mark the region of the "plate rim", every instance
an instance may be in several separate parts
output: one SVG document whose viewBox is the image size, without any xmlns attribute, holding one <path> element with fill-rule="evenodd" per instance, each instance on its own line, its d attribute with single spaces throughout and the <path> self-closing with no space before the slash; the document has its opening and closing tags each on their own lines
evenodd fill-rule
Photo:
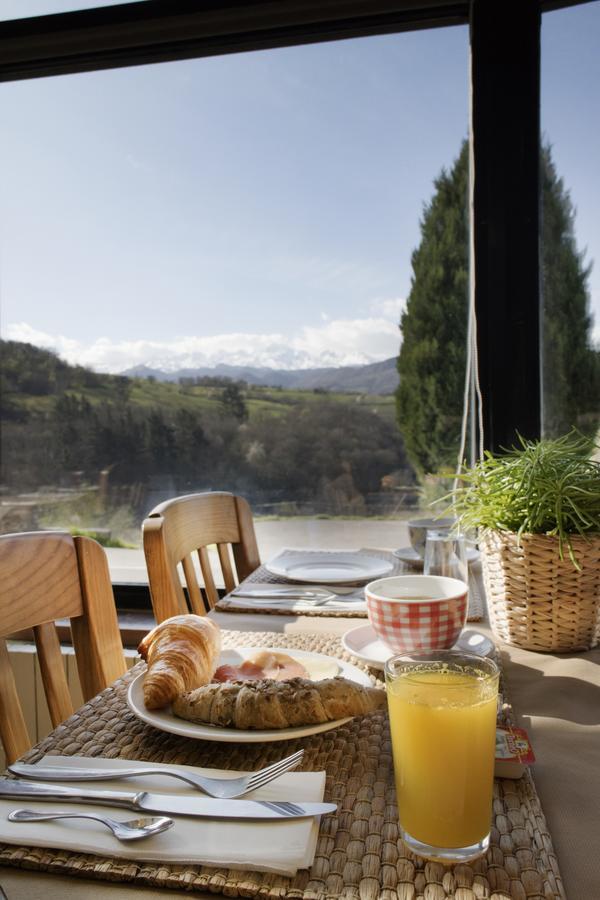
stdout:
<svg viewBox="0 0 600 900">
<path fill-rule="evenodd" d="M 147 710 L 136 702 L 133 696 L 145 674 L 146 669 L 133 679 L 128 688 L 126 698 L 128 707 L 138 719 L 160 731 L 198 740 L 228 743 L 253 743 L 282 741 L 306 737 L 336 728 L 351 721 L 351 717 L 313 725 L 299 726 L 286 729 L 273 729 L 256 731 L 242 730 L 193 723 L 173 716 L 171 712 L 165 713 L 161 710 L 155 713 Z M 298 653 L 301 657 L 312 656 L 336 660 L 340 668 L 339 676 L 350 677 L 353 672 L 361 677 L 352 679 L 365 686 L 372 686 L 369 676 L 352 663 L 317 651 L 308 651 L 295 648 L 277 647 L 244 647 L 225 648 L 222 653 L 241 651 L 258 652 L 262 649 L 291 654 Z M 164 721 L 160 716 L 169 716 Z"/>
<path fill-rule="evenodd" d="M 293 582 L 332 584 L 344 584 L 349 582 L 364 581 L 387 576 L 394 568 L 394 563 L 390 560 L 361 551 L 343 550 L 336 551 L 328 550 L 314 550 L 306 549 L 306 554 L 324 555 L 345 554 L 362 557 L 373 561 L 374 570 L 368 573 L 360 575 L 354 577 L 342 576 L 309 576 L 295 577 L 288 574 L 284 566 L 280 566 L 276 564 L 278 558 L 285 555 L 286 551 L 282 551 L 272 560 L 264 564 L 265 568 L 272 574 Z M 308 560 L 303 561 L 299 560 L 299 565 L 306 565 Z"/>
</svg>

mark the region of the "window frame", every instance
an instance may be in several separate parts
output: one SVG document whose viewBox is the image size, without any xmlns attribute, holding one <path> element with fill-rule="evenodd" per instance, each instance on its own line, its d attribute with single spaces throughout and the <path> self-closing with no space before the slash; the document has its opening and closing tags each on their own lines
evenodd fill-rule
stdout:
<svg viewBox="0 0 600 900">
<path fill-rule="evenodd" d="M 528 439 L 541 436 L 541 382 L 538 178 L 540 143 L 540 46 L 541 12 L 577 5 L 588 0 L 547 0 L 526 4 L 518 0 L 280 0 L 276 3 L 245 0 L 170 0 L 169 4 L 148 1 L 0 22 L 0 82 L 349 38 L 469 23 L 471 46 L 472 209 L 474 295 L 485 445 L 492 452 L 513 443 L 516 431 Z"/>
</svg>

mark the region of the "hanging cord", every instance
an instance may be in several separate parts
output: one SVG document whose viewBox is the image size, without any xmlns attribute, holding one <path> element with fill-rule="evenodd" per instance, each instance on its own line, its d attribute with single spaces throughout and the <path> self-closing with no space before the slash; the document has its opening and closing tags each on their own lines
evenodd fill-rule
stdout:
<svg viewBox="0 0 600 900">
<path fill-rule="evenodd" d="M 473 324 L 470 305 L 469 301 L 467 328 L 466 357 L 465 378 L 463 400 L 463 410 L 461 426 L 461 436 L 457 462 L 457 466 L 453 486 L 453 490 L 457 489 L 459 481 L 458 476 L 462 468 L 466 450 L 466 441 L 469 418 L 471 375 L 473 358 L 472 347 L 472 336 Z"/>
<path fill-rule="evenodd" d="M 484 455 L 483 407 L 479 376 L 477 338 L 477 322 L 475 304 L 474 226 L 474 184 L 473 141 L 471 132 L 469 142 L 469 288 L 465 375 L 463 399 L 463 412 L 461 426 L 461 437 L 453 489 L 457 489 L 459 482 L 459 475 L 464 464 L 469 418 L 478 446 L 478 458 L 482 459 Z M 471 405 L 472 396 L 474 401 L 472 410 Z M 476 461 L 471 459 L 471 464 Z"/>
<path fill-rule="evenodd" d="M 469 292 L 469 317 L 471 324 L 471 346 L 473 378 L 473 383 L 476 405 L 476 414 L 475 433 L 479 444 L 478 459 L 482 460 L 484 456 L 484 438 L 483 405 L 479 374 L 479 365 L 477 339 L 477 321 L 475 299 L 475 265 L 474 212 L 474 174 L 473 143 L 470 139 L 469 177 L 470 185 L 470 269 Z"/>
</svg>

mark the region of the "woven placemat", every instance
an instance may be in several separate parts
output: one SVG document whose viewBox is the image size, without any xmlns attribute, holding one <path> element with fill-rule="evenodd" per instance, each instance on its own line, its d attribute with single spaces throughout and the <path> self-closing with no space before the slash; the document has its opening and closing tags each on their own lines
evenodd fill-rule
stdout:
<svg viewBox="0 0 600 900">
<path fill-rule="evenodd" d="M 294 609 L 271 606 L 263 602 L 254 607 L 236 602 L 236 597 L 228 595 L 217 602 L 215 608 L 221 612 L 229 612 L 255 614 L 291 615 L 291 613 L 304 616 L 319 616 L 353 618 L 367 618 L 366 610 L 359 610 L 348 608 L 341 610 L 325 606 L 299 605 Z M 481 571 L 479 566 L 477 570 L 471 568 L 469 572 L 469 596 L 468 621 L 474 622 L 483 620 L 484 608 L 477 573 Z M 358 552 L 384 559 L 394 566 L 389 575 L 414 574 L 415 566 L 399 559 L 389 551 L 367 548 Z M 253 583 L 291 584 L 288 580 L 272 573 L 263 564 L 241 583 L 248 586 Z M 301 555 L 305 550 L 290 551 Z"/>
<path fill-rule="evenodd" d="M 451 867 L 418 859 L 407 850 L 399 837 L 388 720 L 384 711 L 356 719 L 337 729 L 298 740 L 268 744 L 226 744 L 198 741 L 160 732 L 137 719 L 125 704 L 128 683 L 140 670 L 141 664 L 82 708 L 22 759 L 34 763 L 45 754 L 95 756 L 228 768 L 254 769 L 304 746 L 303 769 L 327 771 L 325 799 L 338 802 L 338 812 L 322 819 L 314 865 L 291 878 L 269 874 L 184 865 L 165 865 L 118 860 L 62 851 L 0 844 L 0 864 L 110 881 L 269 900 L 483 900 L 565 900 L 553 845 L 530 773 L 517 781 L 497 780 L 495 784 L 491 845 L 484 859 Z M 322 652 L 349 660 L 336 635 L 223 632 L 224 646 L 278 646 Z M 367 669 L 374 684 L 381 684 L 381 674 Z M 512 711 L 505 703 L 502 716 L 512 722 Z"/>
</svg>

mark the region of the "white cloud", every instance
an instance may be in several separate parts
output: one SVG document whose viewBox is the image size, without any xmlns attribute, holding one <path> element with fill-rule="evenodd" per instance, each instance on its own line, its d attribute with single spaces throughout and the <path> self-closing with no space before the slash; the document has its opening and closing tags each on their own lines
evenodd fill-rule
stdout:
<svg viewBox="0 0 600 900">
<path fill-rule="evenodd" d="M 80 364 L 99 371 L 118 372 L 137 365 L 145 365 L 167 371 L 204 366 L 212 367 L 221 363 L 264 367 L 297 369 L 330 366 L 367 364 L 394 356 L 399 352 L 400 336 L 396 322 L 384 317 L 372 317 L 363 319 L 325 321 L 319 326 L 303 327 L 296 335 L 237 333 L 184 337 L 161 341 L 113 341 L 101 337 L 88 344 L 60 335 L 52 335 L 35 329 L 23 322 L 9 325 L 5 328 L 4 338 L 23 341 L 54 350 L 68 362 Z"/>
<path fill-rule="evenodd" d="M 8 340 L 19 341 L 29 343 L 41 347 L 54 350 L 64 358 L 69 360 L 70 355 L 78 352 L 81 348 L 80 343 L 74 339 L 70 339 L 62 335 L 51 335 L 36 329 L 24 322 L 8 325 L 4 330 L 3 337 Z"/>
<path fill-rule="evenodd" d="M 373 315 L 382 317 L 393 321 L 399 323 L 401 314 L 404 309 L 406 302 L 405 298 L 396 297 L 398 298 L 378 298 L 371 301 L 370 306 L 370 311 Z"/>
<path fill-rule="evenodd" d="M 304 327 L 299 335 L 291 340 L 291 344 L 294 349 L 314 361 L 310 364 L 322 366 L 362 364 L 388 358 L 398 353 L 400 338 L 397 326 L 383 318 L 369 318 L 349 320 L 332 320 L 319 327 Z"/>
</svg>

